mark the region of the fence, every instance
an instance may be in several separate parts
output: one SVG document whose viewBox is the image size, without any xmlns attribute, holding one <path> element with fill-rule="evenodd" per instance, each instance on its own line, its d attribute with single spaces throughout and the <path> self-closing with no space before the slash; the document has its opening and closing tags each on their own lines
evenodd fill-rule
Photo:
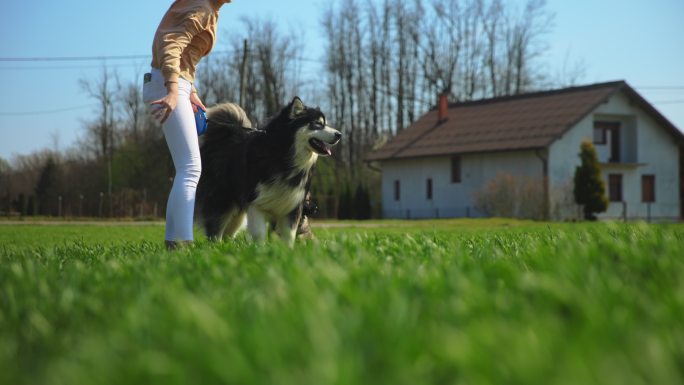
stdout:
<svg viewBox="0 0 684 385">
<path fill-rule="evenodd" d="M 484 214 L 472 207 L 436 207 L 432 208 L 416 208 L 394 209 L 384 209 L 382 212 L 382 218 L 401 219 L 406 219 L 457 218 L 484 217 Z"/>
<path fill-rule="evenodd" d="M 5 209 L 0 211 L 0 215 L 11 217 L 38 216 L 59 217 L 70 217 L 131 218 L 159 218 L 164 215 L 165 205 L 161 204 L 159 199 L 148 200 L 147 191 L 123 190 L 112 195 L 102 192 L 94 194 L 58 195 L 44 198 L 39 201 L 35 196 L 25 197 L 21 195 L 7 202 Z"/>
</svg>

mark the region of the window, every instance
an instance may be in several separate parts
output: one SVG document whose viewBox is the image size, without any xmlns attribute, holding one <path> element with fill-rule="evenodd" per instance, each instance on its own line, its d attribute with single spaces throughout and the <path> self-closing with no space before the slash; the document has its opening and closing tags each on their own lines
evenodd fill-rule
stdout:
<svg viewBox="0 0 684 385">
<path fill-rule="evenodd" d="M 642 202 L 649 203 L 655 202 L 655 175 L 642 175 Z"/>
<path fill-rule="evenodd" d="M 460 183 L 461 181 L 461 159 L 460 155 L 454 155 L 451 159 L 451 182 L 454 183 Z"/>
<path fill-rule="evenodd" d="M 426 182 L 426 197 L 428 200 L 432 200 L 433 196 L 433 190 L 432 179 L 430 178 L 428 178 Z"/>
<path fill-rule="evenodd" d="M 606 134 L 606 130 L 602 128 L 598 127 L 595 126 L 593 132 L 593 143 L 599 145 L 604 145 L 607 143 Z"/>
<path fill-rule="evenodd" d="M 622 174 L 609 174 L 609 200 L 612 202 L 622 202 Z"/>
<path fill-rule="evenodd" d="M 399 201 L 400 199 L 400 182 L 399 180 L 395 180 L 394 183 L 394 197 L 395 201 Z"/>
</svg>

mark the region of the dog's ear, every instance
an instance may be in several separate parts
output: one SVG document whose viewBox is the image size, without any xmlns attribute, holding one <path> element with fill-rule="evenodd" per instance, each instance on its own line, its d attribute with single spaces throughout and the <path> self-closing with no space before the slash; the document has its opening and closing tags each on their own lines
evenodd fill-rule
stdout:
<svg viewBox="0 0 684 385">
<path fill-rule="evenodd" d="M 294 118 L 302 114 L 306 108 L 304 104 L 299 97 L 295 96 L 290 104 L 290 118 Z"/>
</svg>

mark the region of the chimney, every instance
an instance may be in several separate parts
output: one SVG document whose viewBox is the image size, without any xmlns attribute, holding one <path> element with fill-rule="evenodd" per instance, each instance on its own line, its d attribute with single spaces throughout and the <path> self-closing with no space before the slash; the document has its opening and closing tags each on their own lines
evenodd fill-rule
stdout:
<svg viewBox="0 0 684 385">
<path fill-rule="evenodd" d="M 438 123 L 442 123 L 448 119 L 448 94 L 446 93 L 440 93 L 438 96 Z"/>
</svg>

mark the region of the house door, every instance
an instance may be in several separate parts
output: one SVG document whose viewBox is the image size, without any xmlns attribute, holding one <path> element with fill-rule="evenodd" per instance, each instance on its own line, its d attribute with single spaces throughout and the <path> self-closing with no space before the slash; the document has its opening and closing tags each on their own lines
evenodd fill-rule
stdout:
<svg viewBox="0 0 684 385">
<path fill-rule="evenodd" d="M 611 153 L 609 161 L 614 163 L 620 162 L 621 158 L 620 149 L 620 127 L 619 122 L 615 124 L 611 125 L 610 129 L 611 143 L 610 149 Z"/>
<path fill-rule="evenodd" d="M 620 122 L 610 121 L 596 121 L 594 124 L 594 143 L 598 145 L 608 145 L 608 162 L 616 163 L 621 161 L 621 154 Z"/>
</svg>

